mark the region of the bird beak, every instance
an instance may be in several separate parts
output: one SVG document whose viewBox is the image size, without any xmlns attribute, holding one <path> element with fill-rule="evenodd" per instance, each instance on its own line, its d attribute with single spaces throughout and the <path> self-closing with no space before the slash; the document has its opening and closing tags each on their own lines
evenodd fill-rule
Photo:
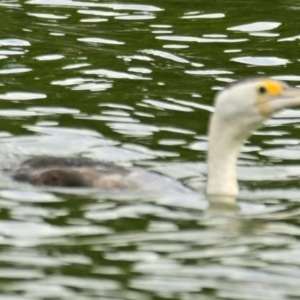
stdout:
<svg viewBox="0 0 300 300">
<path fill-rule="evenodd" d="M 296 88 L 286 87 L 280 91 L 278 94 L 271 97 L 270 99 L 270 103 L 272 106 L 275 112 L 279 111 L 286 108 L 290 108 L 298 106 L 300 106 L 300 89 Z"/>
<path fill-rule="evenodd" d="M 261 115 L 265 117 L 269 117 L 275 113 L 284 109 L 293 107 L 300 106 L 300 89 L 287 86 L 286 86 L 279 92 L 265 98 L 259 98 L 255 105 L 258 110 L 261 114 Z"/>
</svg>

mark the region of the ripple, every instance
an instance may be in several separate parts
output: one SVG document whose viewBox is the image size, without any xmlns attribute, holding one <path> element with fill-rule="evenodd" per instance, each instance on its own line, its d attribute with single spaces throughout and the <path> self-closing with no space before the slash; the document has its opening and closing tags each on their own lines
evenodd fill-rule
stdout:
<svg viewBox="0 0 300 300">
<path fill-rule="evenodd" d="M 0 54 L 1 56 L 5 55 L 3 56 L 10 55 L 21 55 L 25 54 L 25 51 L 8 50 L 0 50 Z"/>
<path fill-rule="evenodd" d="M 265 144 L 276 145 L 298 145 L 300 144 L 300 140 L 298 139 L 271 139 L 273 140 L 269 140 L 264 142 Z"/>
<path fill-rule="evenodd" d="M 2 100 L 19 101 L 32 100 L 39 99 L 43 99 L 47 98 L 46 94 L 39 93 L 25 92 L 8 92 L 4 94 L 0 94 L 0 99 Z"/>
<path fill-rule="evenodd" d="M 133 74 L 128 73 L 124 72 L 120 72 L 104 69 L 96 69 L 94 70 L 86 70 L 81 72 L 84 74 L 93 74 L 103 77 L 115 79 L 123 79 L 142 80 L 150 80 L 151 78 L 144 77 Z"/>
<path fill-rule="evenodd" d="M 49 5 L 57 7 L 63 6 L 74 7 L 103 7 L 112 9 L 117 10 L 128 10 L 145 11 L 154 12 L 160 11 L 164 10 L 158 7 L 149 5 L 129 4 L 104 3 L 100 3 L 88 2 L 81 1 L 61 0 L 30 0 L 25 3 L 29 4 L 44 5 L 49 6 Z"/>
<path fill-rule="evenodd" d="M 233 72 L 224 70 L 186 70 L 185 72 L 186 74 L 201 75 L 220 75 L 229 74 L 233 74 Z"/>
<path fill-rule="evenodd" d="M 99 132 L 92 130 L 76 128 L 65 128 L 63 127 L 53 128 L 38 126 L 25 126 L 23 127 L 27 129 L 34 132 L 41 133 L 49 135 L 58 136 L 64 136 L 69 135 L 73 137 L 71 138 L 76 138 L 74 137 L 78 136 L 81 138 L 86 137 L 98 137 L 98 138 L 102 136 Z"/>
<path fill-rule="evenodd" d="M 12 109 L 0 109 L 0 116 L 3 117 L 16 118 L 25 117 L 29 117 L 38 115 L 37 113 L 24 110 Z"/>
<path fill-rule="evenodd" d="M 184 100 L 174 99 L 176 98 L 167 97 L 166 100 L 182 105 L 189 107 L 197 108 L 203 110 L 210 111 L 210 112 L 212 111 L 212 107 L 207 105 L 204 105 L 200 103 Z M 197 98 L 202 97 L 199 94 Z"/>
<path fill-rule="evenodd" d="M 161 127 L 160 129 L 161 131 L 165 131 L 174 133 L 178 133 L 188 135 L 195 135 L 196 133 L 196 132 L 189 130 L 180 128 L 172 127 Z"/>
<path fill-rule="evenodd" d="M 136 15 L 132 14 L 134 15 L 123 15 L 115 17 L 115 19 L 122 20 L 148 20 L 157 18 L 153 15 L 153 14 L 147 13 L 149 14 Z"/>
<path fill-rule="evenodd" d="M 263 32 L 254 32 L 249 34 L 252 36 L 267 37 L 276 37 L 280 35 L 279 33 L 275 33 Z"/>
<path fill-rule="evenodd" d="M 10 74 L 23 73 L 28 72 L 33 70 L 30 68 L 11 68 L 9 69 L 4 69 L 0 70 L 0 74 Z"/>
<path fill-rule="evenodd" d="M 287 59 L 280 58 L 276 57 L 258 57 L 250 56 L 246 56 L 244 57 L 232 58 L 231 61 L 232 61 L 245 64 L 257 66 L 272 66 L 285 65 L 291 62 Z"/>
<path fill-rule="evenodd" d="M 114 147 L 100 147 L 96 148 L 92 148 L 83 156 L 102 161 L 113 162 L 122 162 L 140 160 L 144 160 L 151 159 L 154 157 L 153 156 L 129 149 L 125 149 Z M 109 124 L 109 126 L 117 132 L 118 132 L 122 131 L 117 128 L 118 129 L 114 129 L 114 124 Z M 139 134 L 141 135 L 135 133 L 132 135 L 142 136 L 146 136 L 149 134 Z M 125 133 L 131 134 L 130 129 L 129 127 L 128 131 L 124 130 Z"/>
<path fill-rule="evenodd" d="M 243 254 L 247 252 L 248 251 L 248 247 L 244 246 L 237 247 L 237 246 L 232 247 L 228 246 L 230 247 L 216 247 L 218 248 L 211 247 L 208 249 L 190 250 L 177 253 L 173 253 L 169 256 L 170 258 L 189 259 L 201 259 L 206 258 L 206 259 L 219 257 L 222 256 L 222 257 L 227 256 L 238 256 Z"/>
<path fill-rule="evenodd" d="M 55 114 L 53 115 L 62 114 L 79 114 L 80 112 L 80 110 L 71 108 L 61 107 L 52 107 L 48 106 L 50 107 L 30 107 L 26 110 L 30 111 L 44 114 L 51 114 L 49 115 Z"/>
<path fill-rule="evenodd" d="M 46 61 L 59 60 L 65 57 L 63 56 L 65 55 L 53 54 L 48 54 L 50 55 L 46 55 L 36 56 L 35 59 L 39 61 Z"/>
<path fill-rule="evenodd" d="M 69 16 L 64 16 L 52 14 L 46 13 L 27 13 L 27 15 L 32 16 L 39 18 L 46 19 L 58 19 L 56 20 L 63 19 L 67 19 L 68 17 Z"/>
<path fill-rule="evenodd" d="M 97 226 L 66 226 L 62 227 L 46 224 L 42 224 L 33 222 L 9 221 L 1 221 L 0 224 L 1 224 L 0 233 L 3 235 L 10 237 L 24 240 L 24 243 L 27 239 L 30 245 L 30 239 L 39 238 L 48 238 L 53 237 L 66 236 L 70 234 L 75 235 L 83 235 L 106 234 L 110 232 L 109 228 Z"/>
<path fill-rule="evenodd" d="M 20 8 L 22 7 L 21 4 L 12 3 L 8 2 L 10 3 L 4 3 L 6 2 L 2 3 L 1 1 L 0 6 L 7 7 L 16 8 Z M 16 2 L 16 0 L 12 0 L 14 1 L 10 1 L 12 2 Z"/>
<path fill-rule="evenodd" d="M 163 48 L 178 49 L 184 49 L 189 47 L 188 45 L 176 44 L 166 44 L 168 45 L 163 45 Z"/>
<path fill-rule="evenodd" d="M 136 67 L 134 68 L 129 68 L 128 71 L 131 72 L 137 73 L 146 74 L 152 73 L 152 70 L 147 68 Z"/>
<path fill-rule="evenodd" d="M 185 145 L 186 143 L 186 141 L 181 139 L 162 139 L 157 142 L 161 145 L 172 146 L 181 145 Z"/>
<path fill-rule="evenodd" d="M 122 145 L 127 151 L 128 149 L 131 150 L 136 151 L 140 153 L 146 154 L 154 157 L 175 157 L 179 155 L 177 153 L 168 151 L 152 150 L 146 147 L 140 145 L 127 143 Z"/>
<path fill-rule="evenodd" d="M 89 43 L 96 43 L 105 44 L 118 45 L 122 45 L 126 43 L 114 40 L 101 38 L 92 37 L 88 37 L 86 38 L 79 38 L 76 40 Z"/>
<path fill-rule="evenodd" d="M 120 289 L 120 285 L 116 281 L 108 279 L 99 278 L 95 279 L 91 278 L 87 278 L 71 276 L 65 276 L 53 275 L 46 281 L 49 283 L 55 283 L 61 285 L 78 289 L 98 290 L 102 291 L 109 290 L 116 290 Z"/>
<path fill-rule="evenodd" d="M 226 38 L 227 36 L 228 35 L 220 34 L 204 34 L 203 37 L 208 38 Z"/>
<path fill-rule="evenodd" d="M 127 123 L 108 123 L 108 126 L 113 130 L 121 134 L 132 136 L 149 136 L 156 132 L 160 130 L 155 126 L 145 124 Z"/>
<path fill-rule="evenodd" d="M 158 255 L 152 252 L 142 251 L 126 251 L 128 252 L 123 251 L 125 252 L 111 253 L 107 253 L 106 255 L 106 259 L 110 260 L 114 260 L 133 261 L 140 261 L 140 260 L 144 261 L 151 260 L 149 261 L 155 260 L 159 257 Z"/>
<path fill-rule="evenodd" d="M 277 76 L 273 76 L 271 77 L 277 80 L 290 81 L 300 81 L 300 76 L 296 75 L 279 75 Z"/>
<path fill-rule="evenodd" d="M 52 36 L 65 36 L 65 34 L 61 32 L 50 32 L 49 34 Z"/>
<path fill-rule="evenodd" d="M 100 103 L 99 106 L 106 107 L 114 108 L 119 109 L 130 110 L 134 110 L 133 107 L 123 104 L 119 103 Z"/>
<path fill-rule="evenodd" d="M 118 208 L 106 209 L 90 211 L 86 213 L 86 217 L 89 219 L 101 221 L 108 220 L 118 219 L 121 217 L 129 218 L 132 217 L 136 217 L 149 214 L 159 215 L 164 213 L 166 210 L 163 208 L 154 207 L 153 205 L 149 205 L 143 204 L 145 205 L 129 205 Z M 106 259 L 113 260 L 126 260 L 130 261 L 141 260 L 145 260 L 157 255 L 146 252 L 120 252 L 116 253 L 106 253 Z"/>
<path fill-rule="evenodd" d="M 151 104 L 154 107 L 158 109 L 163 109 L 179 111 L 188 112 L 193 111 L 193 109 L 181 105 L 175 104 L 173 104 L 162 101 L 151 99 L 145 99 L 144 98 L 143 103 Z"/>
<path fill-rule="evenodd" d="M 128 117 L 131 115 L 128 112 L 119 110 L 120 111 L 114 110 L 103 110 L 102 113 L 104 115 L 120 116 L 124 117 Z"/>
<path fill-rule="evenodd" d="M 77 78 L 68 78 L 63 80 L 59 80 L 53 81 L 50 83 L 54 85 L 65 86 L 75 86 L 70 89 L 74 90 L 80 90 L 99 91 L 103 91 L 108 89 L 112 87 L 112 83 L 108 82 L 103 82 L 103 80 L 94 80 L 94 79 L 75 77 Z"/>
<path fill-rule="evenodd" d="M 72 90 L 81 90 L 98 91 L 104 91 L 110 88 L 112 88 L 112 84 L 110 83 L 100 83 L 94 82 L 92 83 L 88 83 L 80 84 L 72 88 Z"/>
<path fill-rule="evenodd" d="M 225 52 L 223 53 L 235 53 L 243 51 L 240 49 L 228 49 L 223 51 Z"/>
<path fill-rule="evenodd" d="M 174 32 L 171 30 L 153 30 L 152 33 L 155 34 L 171 34 Z"/>
<path fill-rule="evenodd" d="M 87 22 L 93 23 L 102 22 L 106 22 L 109 20 L 105 18 L 84 18 L 86 19 L 81 19 L 80 22 L 81 22 L 85 23 L 83 22 L 89 23 Z"/>
<path fill-rule="evenodd" d="M 140 55 L 132 55 L 128 56 L 124 55 L 122 56 L 118 56 L 118 58 L 120 58 L 127 62 L 129 62 L 133 60 L 144 61 L 153 61 L 153 59 L 148 56 Z"/>
<path fill-rule="evenodd" d="M 300 35 L 298 35 L 291 37 L 287 38 L 283 38 L 278 40 L 278 42 L 289 41 L 295 41 L 300 39 Z"/>
<path fill-rule="evenodd" d="M 224 18 L 225 16 L 225 14 L 224 13 L 220 13 L 204 14 L 193 14 L 189 13 L 185 15 L 181 18 L 184 19 L 199 19 L 197 18 L 209 19 Z"/>
<path fill-rule="evenodd" d="M 77 12 L 81 14 L 85 14 L 98 16 L 113 17 L 122 15 L 122 13 L 108 11 L 92 10 L 78 10 Z"/>
<path fill-rule="evenodd" d="M 52 194 L 44 192 L 21 191 L 19 191 L 3 190 L 1 191 L 0 192 L 0 197 L 7 199 L 11 201 L 23 202 L 40 203 L 53 203 L 62 201 L 62 200 Z"/>
<path fill-rule="evenodd" d="M 70 290 L 70 289 L 54 283 L 51 283 L 40 280 L 40 281 L 34 280 L 36 281 L 24 281 L 20 282 L 14 286 L 14 290 L 16 290 L 16 294 L 23 293 L 27 295 L 26 298 L 6 298 L 2 300 L 35 300 L 49 297 L 54 298 L 67 299 L 71 299 L 76 298 L 76 293 Z"/>
<path fill-rule="evenodd" d="M 113 122 L 128 123 L 139 123 L 139 120 L 137 120 L 127 116 L 128 117 L 122 116 L 117 116 L 97 115 L 92 115 L 88 116 L 81 116 L 76 118 L 81 119 L 96 120 Z"/>
<path fill-rule="evenodd" d="M 166 36 L 157 36 L 156 39 L 163 40 L 171 41 L 184 42 L 188 42 L 207 43 L 238 43 L 248 41 L 248 39 L 244 38 L 240 39 L 218 38 L 202 38 L 190 36 L 182 36 L 168 35 Z"/>
<path fill-rule="evenodd" d="M 299 160 L 300 158 L 300 153 L 299 149 L 286 149 L 279 148 L 275 149 L 265 150 L 259 152 L 260 155 L 270 157 L 276 158 L 284 160 Z"/>
<path fill-rule="evenodd" d="M 25 40 L 13 38 L 9 38 L 7 39 L 1 39 L 0 41 L 0 45 L 3 46 L 22 47 L 26 47 L 31 46 L 30 42 L 29 42 Z"/>
<path fill-rule="evenodd" d="M 171 60 L 175 61 L 179 63 L 189 63 L 189 61 L 176 55 L 170 53 L 165 51 L 158 50 L 146 49 L 146 50 L 139 51 L 146 54 L 147 54 L 156 56 Z"/>
<path fill-rule="evenodd" d="M 253 23 L 242 25 L 231 27 L 228 28 L 228 30 L 232 30 L 244 32 L 254 32 L 270 30 L 277 28 L 282 24 L 278 22 L 255 22 Z"/>
<path fill-rule="evenodd" d="M 157 276 L 153 277 L 149 276 L 141 276 L 140 278 L 132 279 L 128 285 L 133 288 L 147 291 L 168 293 L 173 292 L 198 292 L 201 290 L 201 286 L 199 280 L 191 278 L 176 276 L 172 277 L 172 276 L 165 277 L 161 276 Z"/>
<path fill-rule="evenodd" d="M 63 266 L 72 262 L 77 264 L 86 265 L 90 265 L 90 260 L 86 257 L 82 255 L 66 255 L 53 257 L 41 254 L 35 251 L 20 251 L 16 250 L 13 252 L 4 252 L 0 254 L 0 261 L 7 263 L 11 263 L 25 265 L 29 266 L 30 265 L 38 267 L 56 267 Z"/>
<path fill-rule="evenodd" d="M 67 65 L 61 68 L 64 69 L 75 69 L 85 67 L 91 65 L 88 63 L 76 63 L 68 65 Z"/>
<path fill-rule="evenodd" d="M 197 142 L 193 142 L 188 145 L 187 148 L 192 150 L 201 151 L 207 151 L 208 147 L 208 145 L 207 141 L 195 141 Z"/>
<path fill-rule="evenodd" d="M 23 279 L 21 280 L 30 279 L 34 279 L 43 278 L 43 276 L 42 272 L 35 270 L 27 270 L 15 268 L 14 269 L 8 268 L 0 268 L 0 278 L 7 279 L 9 278 L 14 279 Z"/>
<path fill-rule="evenodd" d="M 99 148 L 111 146 L 117 144 L 117 143 L 109 139 L 105 139 L 96 131 L 84 129 L 78 129 L 58 127 L 40 126 L 26 126 L 22 126 L 29 131 L 30 131 L 31 135 L 24 135 L 21 137 L 12 137 L 0 140 L 1 145 L 5 146 L 6 151 L 11 155 L 15 155 L 18 157 L 22 158 L 35 155 L 76 156 L 82 155 L 82 153 L 86 153 L 92 149 L 95 150 Z M 33 133 L 38 133 L 35 135 L 31 134 Z M 53 147 L 55 144 L 55 150 Z"/>
<path fill-rule="evenodd" d="M 56 80 L 51 82 L 51 84 L 55 85 L 66 86 L 70 86 L 80 84 L 86 83 L 84 82 L 89 81 L 95 81 L 91 78 L 74 77 L 72 78 L 68 78 L 61 80 Z"/>
</svg>

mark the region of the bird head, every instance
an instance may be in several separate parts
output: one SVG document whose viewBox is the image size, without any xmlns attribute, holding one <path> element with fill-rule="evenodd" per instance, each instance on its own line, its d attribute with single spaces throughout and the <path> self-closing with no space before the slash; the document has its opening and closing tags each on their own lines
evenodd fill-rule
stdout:
<svg viewBox="0 0 300 300">
<path fill-rule="evenodd" d="M 251 135 L 253 131 L 261 127 L 264 121 L 269 118 L 275 113 L 284 109 L 296 106 L 300 106 L 300 89 L 290 87 L 284 82 L 268 78 L 248 78 L 231 84 L 218 93 L 215 99 L 215 110 L 210 121 L 209 132 L 208 169 L 207 195 L 226 195 L 234 196 L 238 194 L 238 186 L 235 167 L 237 158 L 241 147 L 247 138 Z"/>
<path fill-rule="evenodd" d="M 268 119 L 275 113 L 284 109 L 300 105 L 300 89 L 290 87 L 284 82 L 268 78 L 250 78 L 235 82 L 229 85 L 216 96 L 215 103 L 215 116 L 216 116 L 223 121 L 237 127 L 238 131 L 246 132 L 250 134 L 253 130 L 261 126 L 264 120 Z"/>
</svg>

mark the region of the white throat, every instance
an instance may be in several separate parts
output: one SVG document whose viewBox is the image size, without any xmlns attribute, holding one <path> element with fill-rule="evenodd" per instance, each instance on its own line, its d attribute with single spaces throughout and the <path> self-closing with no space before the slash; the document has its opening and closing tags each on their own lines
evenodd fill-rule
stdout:
<svg viewBox="0 0 300 300">
<path fill-rule="evenodd" d="M 206 194 L 211 195 L 227 195 L 236 196 L 238 193 L 238 186 L 236 172 L 236 167 L 238 155 L 242 146 L 252 130 L 247 131 L 242 134 L 238 134 L 240 131 L 239 125 L 232 120 L 223 120 L 214 114 L 211 119 L 209 131 L 208 167 L 208 173 Z"/>
</svg>

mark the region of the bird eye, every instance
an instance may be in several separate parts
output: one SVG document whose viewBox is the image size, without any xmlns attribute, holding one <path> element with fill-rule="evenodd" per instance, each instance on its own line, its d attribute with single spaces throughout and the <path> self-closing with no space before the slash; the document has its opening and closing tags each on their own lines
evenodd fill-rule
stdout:
<svg viewBox="0 0 300 300">
<path fill-rule="evenodd" d="M 262 86 L 262 88 L 261 86 L 258 90 L 260 94 L 264 94 L 268 91 L 267 90 L 266 88 Z"/>
</svg>

